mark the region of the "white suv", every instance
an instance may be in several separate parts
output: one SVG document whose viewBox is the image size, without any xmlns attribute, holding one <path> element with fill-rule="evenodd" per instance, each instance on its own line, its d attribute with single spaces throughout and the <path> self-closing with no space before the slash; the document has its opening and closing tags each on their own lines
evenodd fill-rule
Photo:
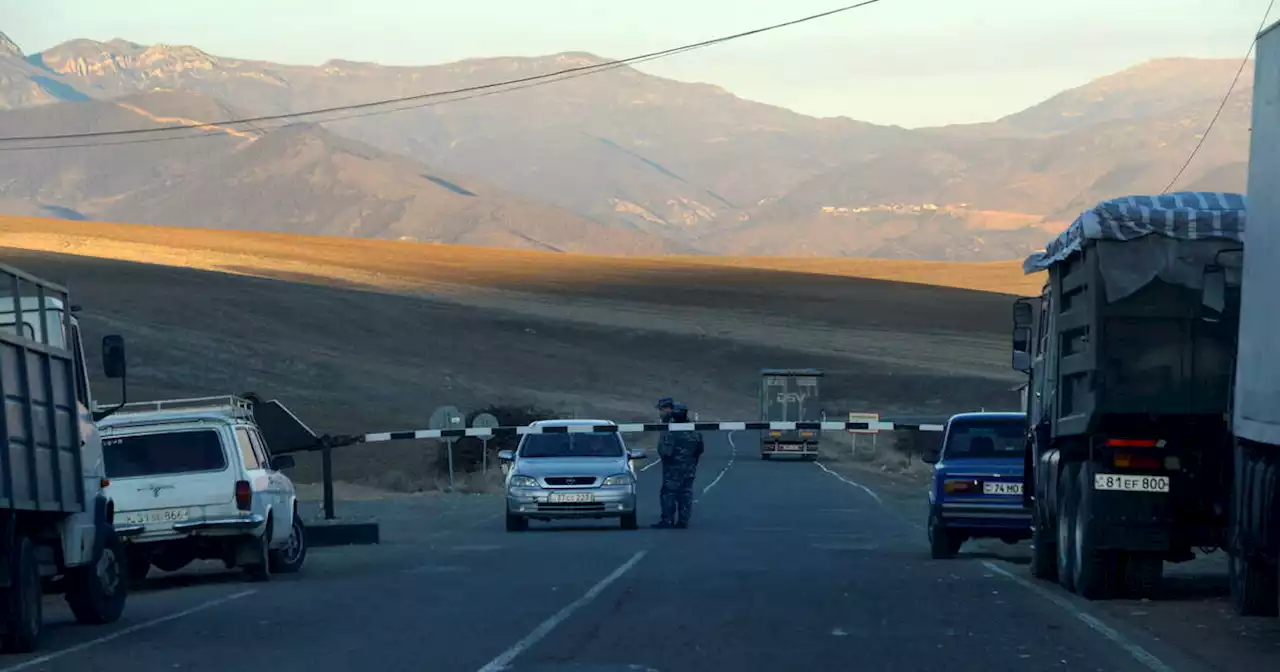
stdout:
<svg viewBox="0 0 1280 672">
<path fill-rule="evenodd" d="M 125 542 L 132 580 L 141 581 L 153 565 L 163 571 L 177 571 L 197 559 L 221 559 L 228 568 L 241 567 L 255 580 L 267 580 L 272 573 L 297 572 L 306 556 L 305 536 L 293 483 L 280 469 L 292 467 L 294 459 L 286 454 L 272 459 L 253 417 L 252 404 L 243 398 L 225 397 L 131 403 L 100 423 L 108 487 L 116 505 L 113 527 Z"/>
</svg>

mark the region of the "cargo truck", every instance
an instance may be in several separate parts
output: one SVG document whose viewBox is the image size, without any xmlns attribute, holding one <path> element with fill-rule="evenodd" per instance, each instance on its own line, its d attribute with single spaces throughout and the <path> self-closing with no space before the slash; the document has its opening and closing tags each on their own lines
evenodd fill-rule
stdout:
<svg viewBox="0 0 1280 672">
<path fill-rule="evenodd" d="M 1014 303 L 1013 368 L 1029 375 L 1025 410 L 1028 418 L 1024 497 L 1031 512 L 1032 573 L 1092 600 L 1121 595 L 1150 596 L 1158 591 L 1165 562 L 1192 560 L 1194 548 L 1224 548 L 1231 495 L 1232 441 L 1228 420 L 1240 298 L 1237 284 L 1212 282 L 1213 273 L 1242 246 L 1246 202 L 1241 194 L 1186 192 L 1156 196 L 1130 196 L 1106 201 L 1085 212 L 1042 251 L 1023 262 L 1026 273 L 1048 271 L 1048 280 L 1038 300 L 1021 299 Z"/>
<path fill-rule="evenodd" d="M 819 391 L 819 382 L 823 375 L 822 370 L 806 368 L 802 369 L 762 369 L 759 393 L 760 418 L 762 422 L 820 422 L 824 420 Z M 762 460 L 768 460 L 777 455 L 793 455 L 809 461 L 817 460 L 819 454 L 820 430 L 771 429 L 761 431 L 760 451 Z"/>
<path fill-rule="evenodd" d="M 1233 494 L 1230 504 L 1230 596 L 1235 611 L 1240 614 L 1276 616 L 1280 597 L 1280 351 L 1280 195 L 1275 186 L 1280 183 L 1280 31 L 1275 24 L 1258 35 L 1247 190 L 1249 227 L 1240 260 L 1243 264 L 1239 326 L 1232 413 L 1234 444 Z M 1234 274 L 1230 257 L 1215 271 L 1211 287 L 1231 286 Z"/>
<path fill-rule="evenodd" d="M 37 649 L 42 628 L 42 593 L 45 587 L 63 592 L 76 619 L 82 623 L 110 623 L 120 618 L 128 592 L 124 554 L 113 528 L 114 505 L 104 494 L 106 482 L 101 441 L 95 423 L 112 410 L 94 413 L 79 325 L 65 289 L 0 263 L 0 396 L 5 407 L 0 419 L 0 565 L 0 639 L 6 652 L 29 652 Z M 103 339 L 103 364 L 107 377 L 123 381 L 126 372 L 123 340 L 115 335 Z"/>
</svg>

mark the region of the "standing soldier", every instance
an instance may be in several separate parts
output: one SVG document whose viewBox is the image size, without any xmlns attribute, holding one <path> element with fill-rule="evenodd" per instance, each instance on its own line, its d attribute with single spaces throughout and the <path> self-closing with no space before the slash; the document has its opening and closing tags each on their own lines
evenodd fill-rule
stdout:
<svg viewBox="0 0 1280 672">
<path fill-rule="evenodd" d="M 669 431 L 660 442 L 658 451 L 663 463 L 663 482 L 661 496 L 661 520 L 652 527 L 659 529 L 676 528 L 687 528 L 690 520 L 693 500 L 693 490 L 698 462 L 704 450 L 704 442 L 699 431 Z M 670 423 L 688 423 L 688 409 L 682 404 L 675 404 L 670 415 Z"/>
</svg>

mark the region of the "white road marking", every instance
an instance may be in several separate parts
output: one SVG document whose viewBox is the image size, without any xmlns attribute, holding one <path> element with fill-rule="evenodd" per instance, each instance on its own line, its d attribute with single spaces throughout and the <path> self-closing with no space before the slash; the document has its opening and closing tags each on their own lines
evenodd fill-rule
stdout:
<svg viewBox="0 0 1280 672">
<path fill-rule="evenodd" d="M 647 471 L 649 469 L 661 463 L 660 457 L 659 459 L 655 459 L 641 468 L 641 472 Z"/>
<path fill-rule="evenodd" d="M 703 494 L 707 494 L 707 491 L 715 487 L 728 471 L 728 467 L 733 466 L 733 461 L 737 456 L 737 444 L 733 442 L 733 434 L 731 430 L 726 436 L 728 440 L 728 448 L 730 448 L 730 453 L 728 453 L 728 462 L 716 476 L 716 480 L 711 481 L 707 484 L 707 488 L 703 488 Z"/>
<path fill-rule="evenodd" d="M 990 561 L 983 561 L 983 565 L 990 570 L 1018 584 L 1070 613 L 1093 630 L 1117 645 L 1132 657 L 1147 668 L 1156 672 L 1173 672 L 1173 668 L 1145 649 L 1099 619 L 1082 611 L 1068 600 L 1044 589 L 1012 573 Z"/>
<path fill-rule="evenodd" d="M 0 672 L 13 672 L 41 665 L 70 654 L 77 653 L 139 631 L 147 629 L 200 612 L 255 593 L 257 589 L 252 589 L 208 601 L 182 611 L 124 628 L 103 636 L 9 666 L 0 668 Z"/>
<path fill-rule="evenodd" d="M 879 504 L 884 504 L 880 496 L 869 487 L 848 479 L 827 467 L 819 461 L 814 463 L 824 471 L 845 483 L 857 487 L 873 498 Z"/>
<path fill-rule="evenodd" d="M 630 570 L 647 554 L 648 550 L 642 550 L 635 553 L 628 561 L 617 568 L 612 573 L 596 584 L 582 596 L 547 619 L 531 632 L 508 649 L 481 668 L 478 672 L 497 672 L 506 668 L 516 658 L 544 638 L 576 611 L 592 601 L 607 588 Z"/>
</svg>

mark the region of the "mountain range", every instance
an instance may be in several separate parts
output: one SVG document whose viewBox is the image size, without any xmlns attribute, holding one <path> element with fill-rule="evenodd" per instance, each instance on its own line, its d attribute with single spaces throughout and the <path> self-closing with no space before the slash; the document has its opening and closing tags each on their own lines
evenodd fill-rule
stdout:
<svg viewBox="0 0 1280 672">
<path fill-rule="evenodd" d="M 155 135 L 76 141 L 5 143 L 0 150 L 0 212 L 223 228 L 242 228 L 610 254 L 708 253 L 978 260 L 1015 258 L 1039 247 L 1082 208 L 1105 197 L 1160 191 L 1200 139 L 1240 62 L 1163 58 L 1096 80 L 991 123 L 913 129 L 810 116 L 746 100 L 710 84 L 678 82 L 623 67 L 491 95 L 493 90 L 401 103 L 393 114 L 346 113 L 250 124 L 223 124 L 170 134 L 184 139 L 155 143 Z M 536 58 L 486 58 L 435 66 L 397 67 L 335 60 L 313 67 L 211 56 L 196 47 L 75 40 L 29 56 L 0 34 L 0 135 L 12 137 L 208 123 L 469 87 L 609 62 L 596 55 L 572 52 Z M 1246 72 L 1178 188 L 1242 190 L 1244 186 L 1252 70 Z M 64 146 L 124 141 L 126 146 Z"/>
</svg>

